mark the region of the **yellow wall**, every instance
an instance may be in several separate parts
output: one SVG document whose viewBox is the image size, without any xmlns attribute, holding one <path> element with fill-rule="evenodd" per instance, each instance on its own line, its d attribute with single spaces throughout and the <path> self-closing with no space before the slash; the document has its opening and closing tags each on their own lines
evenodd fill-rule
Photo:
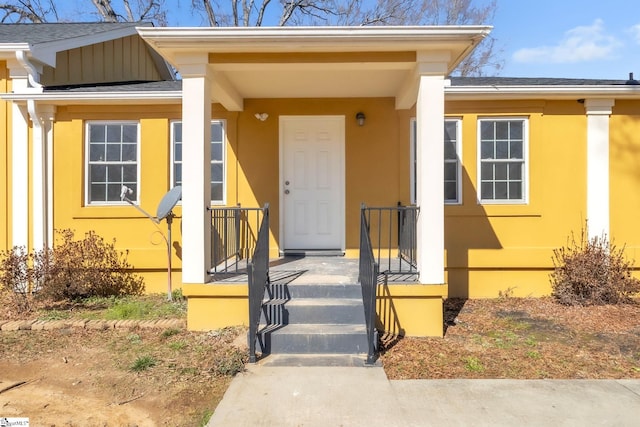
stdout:
<svg viewBox="0 0 640 427">
<path fill-rule="evenodd" d="M 613 242 L 620 247 L 626 245 L 626 253 L 629 258 L 635 260 L 636 269 L 640 264 L 640 227 L 638 223 L 640 215 L 640 104 L 636 101 L 625 101 L 617 100 L 613 110 L 613 115 L 610 124 L 610 133 L 611 137 L 609 167 L 610 165 L 610 232 Z"/>
<path fill-rule="evenodd" d="M 9 249 L 9 213 L 10 211 L 8 195 L 9 161 L 9 116 L 8 112 L 9 106 L 6 101 L 0 99 L 0 165 L 3 165 L 0 171 L 0 251 Z M 5 61 L 0 61 L 0 92 L 8 92 L 8 72 Z"/>
<path fill-rule="evenodd" d="M 155 64 L 149 52 L 149 48 L 139 36 L 135 35 L 60 52 L 56 56 L 56 67 L 44 66 L 41 82 L 46 86 L 73 85 L 84 83 L 97 83 L 131 81 L 153 81 L 161 79 Z"/>
<path fill-rule="evenodd" d="M 516 296 L 537 296 L 549 292 L 548 272 L 552 266 L 552 249 L 564 244 L 571 230 L 578 232 L 586 217 L 586 120 L 583 106 L 575 101 L 559 102 L 446 102 L 446 116 L 462 118 L 463 204 L 445 206 L 445 243 L 450 297 L 496 297 L 501 292 Z M 477 118 L 506 116 L 528 117 L 529 123 L 529 203 L 520 205 L 478 205 L 477 200 Z"/>
</svg>

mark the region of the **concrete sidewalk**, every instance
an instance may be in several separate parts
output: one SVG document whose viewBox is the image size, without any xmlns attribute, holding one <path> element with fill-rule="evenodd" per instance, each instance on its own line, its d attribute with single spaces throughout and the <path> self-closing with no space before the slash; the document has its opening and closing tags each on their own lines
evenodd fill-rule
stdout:
<svg viewBox="0 0 640 427">
<path fill-rule="evenodd" d="M 233 381 L 207 426 L 510 426 L 640 426 L 640 380 L 411 380 L 389 381 L 381 367 L 276 367 L 257 364 L 249 366 L 246 372 L 238 375 Z"/>
</svg>

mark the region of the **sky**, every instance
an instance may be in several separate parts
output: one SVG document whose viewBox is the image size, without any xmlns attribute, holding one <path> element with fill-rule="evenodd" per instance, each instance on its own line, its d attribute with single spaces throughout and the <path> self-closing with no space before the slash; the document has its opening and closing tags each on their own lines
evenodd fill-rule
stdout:
<svg viewBox="0 0 640 427">
<path fill-rule="evenodd" d="M 635 78 L 640 80 L 640 1 L 636 0 L 497 0 L 497 9 L 494 21 L 492 35 L 501 49 L 505 65 L 499 75 L 506 77 L 541 77 L 627 79 L 631 71 Z"/>
</svg>

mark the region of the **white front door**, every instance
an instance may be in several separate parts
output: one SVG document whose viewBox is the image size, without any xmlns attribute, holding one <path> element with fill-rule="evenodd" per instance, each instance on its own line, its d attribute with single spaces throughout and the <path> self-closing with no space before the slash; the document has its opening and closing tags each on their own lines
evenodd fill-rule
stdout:
<svg viewBox="0 0 640 427">
<path fill-rule="evenodd" d="M 286 250 L 344 250 L 344 226 L 345 222 L 344 201 L 345 174 L 344 167 L 344 116 L 281 116 L 280 121 L 281 171 L 280 177 L 281 195 L 281 249 Z"/>
</svg>

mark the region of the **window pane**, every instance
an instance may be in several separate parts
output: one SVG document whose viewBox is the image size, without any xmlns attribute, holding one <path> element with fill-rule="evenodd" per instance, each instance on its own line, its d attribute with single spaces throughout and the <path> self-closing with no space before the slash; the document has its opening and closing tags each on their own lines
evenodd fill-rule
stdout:
<svg viewBox="0 0 640 427">
<path fill-rule="evenodd" d="M 120 165 L 110 165 L 108 166 L 107 167 L 107 181 L 111 183 L 115 183 L 120 184 L 122 183 L 122 166 Z"/>
<path fill-rule="evenodd" d="M 509 122 L 503 121 L 498 121 L 495 123 L 496 129 L 496 139 L 500 139 L 504 140 L 509 138 Z"/>
<path fill-rule="evenodd" d="M 510 154 L 509 158 L 514 159 L 523 159 L 523 152 L 522 145 L 523 145 L 522 141 L 511 141 L 510 144 Z"/>
<path fill-rule="evenodd" d="M 103 125 L 99 125 L 93 124 L 89 126 L 89 141 L 92 142 L 104 142 L 105 140 L 105 126 Z"/>
<path fill-rule="evenodd" d="M 120 201 L 121 185 L 119 184 L 111 184 L 107 185 L 107 201 Z M 133 195 L 130 195 L 129 198 L 132 198 Z"/>
<path fill-rule="evenodd" d="M 456 146 L 455 141 L 453 142 L 445 142 L 444 145 L 444 158 L 449 160 L 453 160 L 457 159 Z"/>
<path fill-rule="evenodd" d="M 89 156 L 89 160 L 92 161 L 104 161 L 105 159 L 105 145 L 101 143 L 99 144 L 90 144 L 89 149 L 90 153 Z"/>
<path fill-rule="evenodd" d="M 119 144 L 107 144 L 106 147 L 106 151 L 107 155 L 106 157 L 106 161 L 120 161 L 121 159 L 121 145 Z"/>
<path fill-rule="evenodd" d="M 121 142 L 121 135 L 122 129 L 121 125 L 107 125 L 107 137 L 106 141 L 109 142 Z"/>
<path fill-rule="evenodd" d="M 509 185 L 509 198 L 512 199 L 522 199 L 522 183 L 520 182 L 510 182 Z"/>
<path fill-rule="evenodd" d="M 522 121 L 512 121 L 510 126 L 510 139 L 516 139 L 520 140 L 523 139 L 523 134 L 524 122 Z"/>
<path fill-rule="evenodd" d="M 493 184 L 489 182 L 490 183 L 483 182 L 481 185 L 481 198 L 484 199 L 493 199 Z"/>
<path fill-rule="evenodd" d="M 211 146 L 211 160 L 218 161 L 223 161 L 222 156 L 223 158 L 222 151 L 223 151 L 221 143 L 212 143 Z"/>
<path fill-rule="evenodd" d="M 487 121 L 482 121 L 481 123 L 480 121 L 481 131 L 481 140 L 493 140 L 494 138 L 494 131 L 493 122 Z"/>
<path fill-rule="evenodd" d="M 137 126 L 135 125 L 123 125 L 122 134 L 122 142 L 137 142 Z"/>
<path fill-rule="evenodd" d="M 496 159 L 508 159 L 508 151 L 509 145 L 508 141 L 496 141 Z"/>
<path fill-rule="evenodd" d="M 123 182 L 128 183 L 136 183 L 137 181 L 137 165 L 135 164 L 132 165 L 128 164 L 122 166 L 123 180 Z"/>
<path fill-rule="evenodd" d="M 137 155 L 137 145 L 135 144 L 123 144 L 122 147 L 122 161 L 136 161 Z"/>
<path fill-rule="evenodd" d="M 444 131 L 444 140 L 447 141 L 456 141 L 457 139 L 457 126 L 456 122 L 450 121 L 446 121 L 445 124 Z"/>
<path fill-rule="evenodd" d="M 520 163 L 510 163 L 509 166 L 509 179 L 512 180 L 522 180 L 522 164 Z"/>
<path fill-rule="evenodd" d="M 494 157 L 494 147 L 493 142 L 489 141 L 491 142 L 482 141 L 481 144 L 481 158 L 484 159 L 493 159 Z"/>
<path fill-rule="evenodd" d="M 447 181 L 456 181 L 457 173 L 457 164 L 455 163 L 445 163 L 444 166 L 444 179 Z"/>
<path fill-rule="evenodd" d="M 214 142 L 222 142 L 223 138 L 222 136 L 223 134 L 223 127 L 221 123 L 212 123 L 211 126 L 211 141 Z"/>
<path fill-rule="evenodd" d="M 102 165 L 89 165 L 90 175 L 92 184 L 93 183 L 106 182 L 106 166 Z"/>
<path fill-rule="evenodd" d="M 494 175 L 493 174 L 493 163 L 482 163 L 481 166 L 481 179 L 482 181 L 493 180 Z"/>
<path fill-rule="evenodd" d="M 507 183 L 505 182 L 495 182 L 495 199 L 506 199 L 508 198 L 507 189 Z"/>
<path fill-rule="evenodd" d="M 174 142 L 182 142 L 182 123 L 180 122 L 174 122 L 173 125 L 173 134 Z"/>
<path fill-rule="evenodd" d="M 93 184 L 90 186 L 89 201 L 92 202 L 101 201 L 105 201 L 106 199 L 106 186 L 102 184 Z"/>
<path fill-rule="evenodd" d="M 444 185 L 444 196 L 446 201 L 457 201 L 457 186 L 455 182 L 445 182 Z"/>
<path fill-rule="evenodd" d="M 174 161 L 182 161 L 182 143 L 175 143 L 174 148 Z"/>
<path fill-rule="evenodd" d="M 126 186 L 132 190 L 132 193 L 127 197 L 129 198 L 133 200 L 133 199 L 137 199 L 137 184 L 135 183 L 124 183 L 128 185 Z"/>
<path fill-rule="evenodd" d="M 174 186 L 181 185 L 182 183 L 182 164 L 174 164 Z"/>
<path fill-rule="evenodd" d="M 211 200 L 214 201 L 222 201 L 223 199 L 223 187 L 222 183 L 215 183 L 211 185 Z"/>
<path fill-rule="evenodd" d="M 222 182 L 223 174 L 223 165 L 218 163 L 214 164 L 211 164 L 211 181 L 214 182 Z"/>
<path fill-rule="evenodd" d="M 507 180 L 507 169 L 508 165 L 505 163 L 498 163 L 494 165 L 495 169 L 495 175 L 494 179 L 497 180 Z"/>
</svg>

